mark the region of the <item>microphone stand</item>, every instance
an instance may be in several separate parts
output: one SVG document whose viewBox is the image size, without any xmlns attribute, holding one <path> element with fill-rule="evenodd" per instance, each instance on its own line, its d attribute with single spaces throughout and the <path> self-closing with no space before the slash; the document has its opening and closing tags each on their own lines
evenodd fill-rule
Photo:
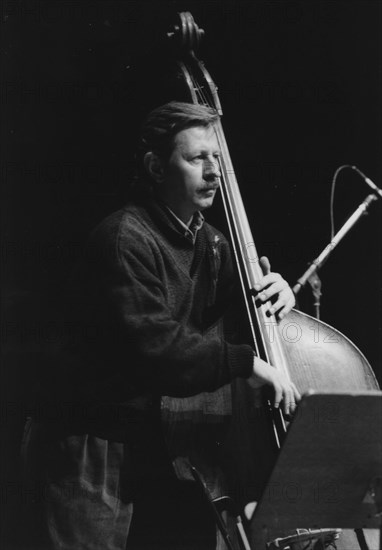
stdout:
<svg viewBox="0 0 382 550">
<path fill-rule="evenodd" d="M 370 205 L 379 198 L 380 194 L 370 193 L 358 207 L 332 239 L 330 243 L 325 248 L 317 258 L 313 260 L 309 267 L 305 272 L 297 281 L 292 290 L 294 291 L 295 296 L 308 281 L 312 288 L 315 300 L 314 304 L 315 310 L 315 316 L 318 320 L 320 317 L 321 282 L 318 276 L 317 271 L 324 263 L 335 248 L 352 227 L 357 223 L 361 216 L 366 214 Z"/>
</svg>

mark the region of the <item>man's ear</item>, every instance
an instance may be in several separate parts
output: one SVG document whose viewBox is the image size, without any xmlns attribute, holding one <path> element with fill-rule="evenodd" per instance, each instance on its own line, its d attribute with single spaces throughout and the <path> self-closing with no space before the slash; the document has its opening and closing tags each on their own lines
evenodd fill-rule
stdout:
<svg viewBox="0 0 382 550">
<path fill-rule="evenodd" d="M 160 183 L 164 180 L 164 165 L 162 159 L 155 153 L 149 150 L 144 156 L 143 162 L 147 172 L 155 182 Z"/>
</svg>

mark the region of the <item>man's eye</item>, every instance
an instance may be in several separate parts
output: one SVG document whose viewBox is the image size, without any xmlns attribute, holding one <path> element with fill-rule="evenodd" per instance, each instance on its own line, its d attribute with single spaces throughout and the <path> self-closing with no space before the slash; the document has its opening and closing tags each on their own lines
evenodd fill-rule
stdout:
<svg viewBox="0 0 382 550">
<path fill-rule="evenodd" d="M 209 157 L 203 154 L 200 154 L 193 157 L 192 160 L 205 160 Z M 219 153 L 217 153 L 213 155 L 214 160 L 219 160 L 221 156 Z"/>
</svg>

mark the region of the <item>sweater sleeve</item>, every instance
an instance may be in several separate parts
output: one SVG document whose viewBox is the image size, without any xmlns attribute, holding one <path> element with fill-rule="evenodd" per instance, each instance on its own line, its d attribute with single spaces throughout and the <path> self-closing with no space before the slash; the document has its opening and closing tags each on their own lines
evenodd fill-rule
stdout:
<svg viewBox="0 0 382 550">
<path fill-rule="evenodd" d="M 121 373 L 121 384 L 126 373 L 126 381 L 132 378 L 137 385 L 162 394 L 181 397 L 192 395 L 205 391 L 213 391 L 236 377 L 247 377 L 252 373 L 253 351 L 250 345 L 233 345 L 212 334 L 203 334 L 175 319 L 168 304 L 166 288 L 158 273 L 157 259 L 152 249 L 151 240 L 134 230 L 130 233 L 128 246 L 119 245 L 104 271 L 101 293 L 107 306 L 107 315 L 116 320 L 113 348 L 114 359 L 118 355 Z"/>
</svg>

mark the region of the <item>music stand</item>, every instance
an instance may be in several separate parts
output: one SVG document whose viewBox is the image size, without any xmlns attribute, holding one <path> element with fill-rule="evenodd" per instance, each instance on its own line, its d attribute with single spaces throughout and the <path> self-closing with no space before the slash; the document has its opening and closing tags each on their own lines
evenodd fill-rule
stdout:
<svg viewBox="0 0 382 550">
<path fill-rule="evenodd" d="M 269 481 L 250 522 L 250 541 L 256 550 L 265 548 L 267 541 L 284 536 L 297 528 L 320 528 L 325 527 L 352 528 L 380 528 L 382 507 L 381 502 L 382 468 L 382 391 L 377 391 L 345 393 L 310 393 L 304 396 L 289 429 Z"/>
</svg>

